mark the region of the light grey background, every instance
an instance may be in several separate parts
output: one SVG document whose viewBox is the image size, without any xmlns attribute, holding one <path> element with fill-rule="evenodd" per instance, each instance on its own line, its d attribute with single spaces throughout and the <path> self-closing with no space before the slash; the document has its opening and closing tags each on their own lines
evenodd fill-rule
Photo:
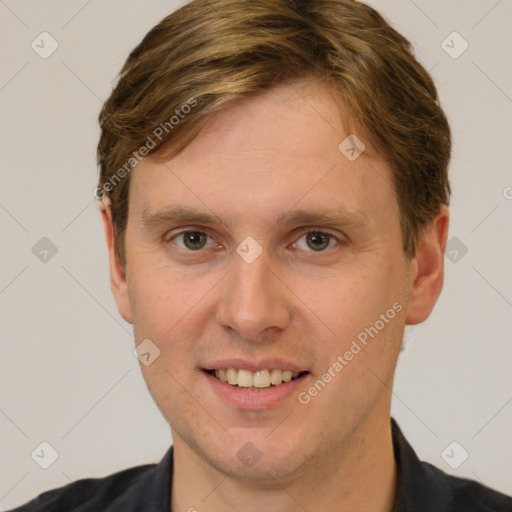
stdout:
<svg viewBox="0 0 512 512">
<path fill-rule="evenodd" d="M 0 374 L 0 510 L 11 508 L 46 490 L 84 477 L 105 475 L 132 465 L 159 461 L 171 442 L 170 431 L 147 392 L 134 355 L 131 327 L 120 318 L 110 292 L 106 252 L 99 215 L 91 195 L 96 181 L 95 148 L 98 138 L 97 115 L 128 52 L 154 24 L 179 5 L 172 1 L 127 1 L 101 0 L 42 1 L 0 0 L 0 120 L 1 189 L 0 200 L 1 245 L 0 284 L 1 329 Z M 420 59 L 435 77 L 443 104 L 452 124 L 455 143 L 451 175 L 454 192 L 451 207 L 450 239 L 456 236 L 468 249 L 464 256 L 456 246 L 458 262 L 447 260 L 444 292 L 429 321 L 408 330 L 396 375 L 392 412 L 420 457 L 450 473 L 475 479 L 506 493 L 512 493 L 512 451 L 511 312 L 512 308 L 511 231 L 512 187 L 511 164 L 511 0 L 372 1 L 413 43 Z M 59 458 L 46 470 L 40 468 L 29 455 L 44 440 L 58 450 Z M 48 59 L 42 59 L 30 46 L 43 30 L 49 32 L 60 46 Z M 470 454 L 458 469 L 450 469 L 440 454 L 454 440 Z M 440 44 L 455 30 L 470 44 L 457 60 L 449 56 Z M 59 251 L 44 264 L 31 251 L 42 237 L 48 237 Z M 455 38 L 444 43 L 459 50 L 463 40 Z"/>
</svg>

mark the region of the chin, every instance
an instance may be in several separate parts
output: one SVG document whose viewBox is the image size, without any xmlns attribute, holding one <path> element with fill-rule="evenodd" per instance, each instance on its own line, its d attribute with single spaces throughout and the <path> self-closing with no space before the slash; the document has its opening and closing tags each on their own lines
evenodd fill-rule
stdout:
<svg viewBox="0 0 512 512">
<path fill-rule="evenodd" d="M 229 442 L 224 439 L 218 439 L 216 444 L 211 442 L 206 446 L 196 446 L 195 452 L 207 463 L 223 474 L 236 480 L 249 481 L 253 484 L 276 484 L 276 480 L 285 481 L 300 472 L 308 458 L 305 440 L 300 441 L 288 431 L 284 437 L 275 432 L 271 433 L 266 429 L 247 428 L 230 431 Z"/>
<path fill-rule="evenodd" d="M 295 475 L 300 472 L 300 464 L 291 463 L 290 458 L 282 455 L 274 453 L 266 457 L 262 457 L 258 462 L 251 466 L 241 462 L 237 457 L 206 457 L 205 460 L 207 462 L 218 471 L 231 479 L 250 483 L 254 485 L 274 485 L 278 482 L 282 482 L 294 478 Z"/>
</svg>

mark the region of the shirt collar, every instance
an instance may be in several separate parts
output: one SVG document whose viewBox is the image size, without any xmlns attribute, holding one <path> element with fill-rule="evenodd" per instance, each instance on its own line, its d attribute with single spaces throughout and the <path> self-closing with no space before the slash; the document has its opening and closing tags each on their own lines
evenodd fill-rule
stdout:
<svg viewBox="0 0 512 512">
<path fill-rule="evenodd" d="M 452 499 L 449 486 L 439 470 L 430 464 L 420 461 L 415 452 L 404 436 L 396 421 L 391 417 L 391 423 L 394 453 L 397 466 L 397 482 L 394 506 L 392 512 L 430 512 L 434 510 L 438 512 L 447 511 Z"/>
<path fill-rule="evenodd" d="M 173 446 L 171 446 L 158 465 L 153 467 L 139 480 L 133 484 L 128 493 L 124 494 L 110 506 L 106 512 L 171 512 L 170 498 L 171 496 L 171 483 L 173 467 Z"/>
</svg>

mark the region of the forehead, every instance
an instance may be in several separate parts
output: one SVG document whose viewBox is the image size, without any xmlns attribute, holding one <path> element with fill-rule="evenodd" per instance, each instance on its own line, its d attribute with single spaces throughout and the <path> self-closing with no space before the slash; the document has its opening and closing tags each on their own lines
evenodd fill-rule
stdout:
<svg viewBox="0 0 512 512">
<path fill-rule="evenodd" d="M 381 215 L 384 209 L 398 216 L 397 205 L 389 168 L 377 155 L 373 154 L 371 145 L 362 128 L 350 121 L 334 91 L 325 84 L 310 81 L 277 86 L 256 96 L 242 100 L 211 116 L 199 135 L 183 152 L 169 159 L 165 159 L 165 148 L 150 157 L 146 158 L 133 170 L 130 201 L 139 214 L 175 203 L 226 212 L 230 206 L 232 215 L 246 213 L 250 207 L 254 215 L 268 211 L 278 215 L 296 205 L 304 209 L 342 204 L 349 210 L 360 210 L 369 217 Z M 347 145 L 354 144 L 353 134 L 367 147 L 358 158 L 353 159 L 355 152 L 346 154 Z M 356 152 L 363 147 L 355 147 Z"/>
</svg>

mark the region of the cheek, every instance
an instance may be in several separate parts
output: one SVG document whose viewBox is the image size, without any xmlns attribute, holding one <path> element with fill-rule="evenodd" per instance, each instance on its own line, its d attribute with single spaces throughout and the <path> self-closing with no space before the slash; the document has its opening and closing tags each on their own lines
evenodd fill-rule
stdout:
<svg viewBox="0 0 512 512">
<path fill-rule="evenodd" d="M 149 366 L 141 365 L 142 374 L 150 391 L 165 418 L 174 417 L 173 411 L 184 411 L 187 417 L 193 418 L 197 413 L 190 401 L 190 396 L 183 390 L 192 389 L 195 375 L 190 369 L 195 367 L 196 347 L 200 337 L 206 303 L 200 299 L 206 294 L 199 278 L 193 286 L 186 279 L 175 275 L 165 268 L 153 266 L 149 263 L 133 269 L 134 277 L 130 282 L 130 296 L 134 321 L 133 326 L 137 344 L 146 339 L 150 340 L 158 347 L 159 355 Z"/>
<path fill-rule="evenodd" d="M 159 348 L 159 356 L 151 366 L 141 368 L 152 393 L 155 397 L 165 394 L 157 402 L 164 403 L 179 400 L 184 387 L 191 387 L 197 375 L 190 370 L 196 368 L 198 352 L 205 349 L 205 332 L 209 332 L 213 339 L 211 320 L 214 316 L 215 298 L 215 287 L 220 278 L 213 272 L 195 276 L 179 274 L 164 266 L 158 266 L 147 262 L 138 268 L 134 266 L 133 279 L 129 282 L 130 297 L 133 314 L 133 327 L 137 344 L 148 338 Z"/>
<path fill-rule="evenodd" d="M 355 336 L 358 332 L 372 324 L 398 300 L 401 304 L 403 300 L 402 280 L 400 276 L 400 270 L 384 258 L 379 258 L 383 263 L 360 264 L 347 266 L 347 271 L 343 270 L 322 282 L 317 282 L 314 288 L 307 293 L 307 300 L 303 300 L 330 329 L 335 338 L 343 338 Z"/>
<path fill-rule="evenodd" d="M 316 311 L 329 328 L 317 343 L 317 353 L 321 355 L 319 362 L 319 373 L 327 372 L 331 368 L 331 374 L 324 374 L 329 383 L 327 393 L 321 392 L 322 396 L 318 401 L 318 405 L 323 404 L 329 408 L 329 400 L 334 400 L 345 407 L 363 410 L 385 390 L 384 384 L 391 381 L 399 351 L 405 322 L 405 293 L 403 289 L 400 267 L 392 264 L 389 259 L 382 258 L 383 264 L 363 267 L 335 280 L 331 280 L 331 285 L 323 296 L 318 296 Z"/>
<path fill-rule="evenodd" d="M 334 333 L 329 333 L 317 342 L 317 354 L 321 355 L 315 377 L 315 381 L 300 398 L 302 404 L 307 403 L 311 405 L 311 410 L 328 411 L 337 420 L 332 420 L 333 424 L 345 423 L 354 427 L 356 420 L 373 408 L 383 395 L 389 395 L 397 359 L 399 353 L 405 320 L 405 312 L 404 299 L 398 288 L 392 288 L 390 282 L 384 280 L 379 282 L 372 281 L 372 286 L 360 286 L 347 287 L 345 283 L 339 283 L 332 293 L 337 298 L 333 304 L 325 302 L 324 319 Z M 334 410 L 331 404 L 336 404 Z"/>
<path fill-rule="evenodd" d="M 157 265 L 150 259 L 142 259 L 140 265 L 134 264 L 129 282 L 128 287 L 134 322 L 134 329 L 143 335 L 161 340 L 168 338 L 178 324 L 181 324 L 200 302 L 205 293 L 212 284 L 212 279 L 207 276 L 194 278 L 181 275 L 171 270 L 168 266 Z"/>
</svg>

